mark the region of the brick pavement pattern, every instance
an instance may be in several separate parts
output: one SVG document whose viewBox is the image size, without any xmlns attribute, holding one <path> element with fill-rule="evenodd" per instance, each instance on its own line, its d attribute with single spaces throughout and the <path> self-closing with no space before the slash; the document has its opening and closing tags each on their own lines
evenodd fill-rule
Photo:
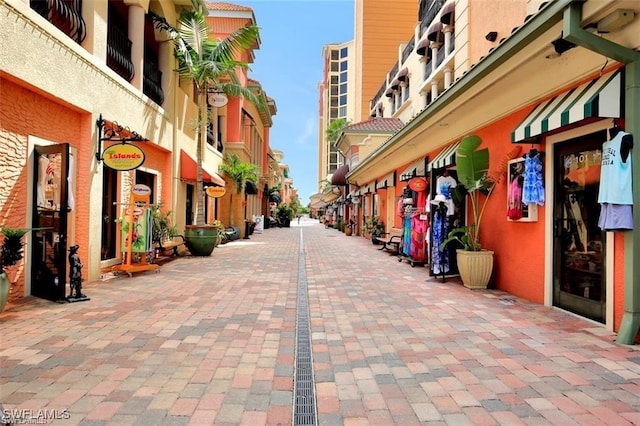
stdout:
<svg viewBox="0 0 640 426">
<path fill-rule="evenodd" d="M 615 336 L 598 325 L 561 311 L 530 303 L 495 290 L 470 291 L 457 281 L 429 278 L 426 267 L 412 267 L 381 251 L 363 238 L 351 237 L 307 219 L 298 226 L 271 230 L 216 248 L 210 258 L 183 257 L 161 266 L 160 272 L 118 277 L 82 285 L 91 301 L 61 305 L 30 297 L 0 314 L 0 401 L 8 414 L 27 416 L 46 415 L 58 417 L 52 424 L 113 425 L 286 425 L 292 423 L 299 242 L 303 232 L 318 420 L 319 425 L 545 425 L 640 424 L 640 354 L 637 348 L 615 344 Z"/>
</svg>

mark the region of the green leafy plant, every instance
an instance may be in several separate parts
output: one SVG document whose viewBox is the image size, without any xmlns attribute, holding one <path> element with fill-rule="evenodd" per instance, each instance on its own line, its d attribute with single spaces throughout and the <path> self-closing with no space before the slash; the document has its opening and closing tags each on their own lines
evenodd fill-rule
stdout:
<svg viewBox="0 0 640 426">
<path fill-rule="evenodd" d="M 365 233 L 371 234 L 371 236 L 376 237 L 382 235 L 384 232 L 384 222 L 380 221 L 378 216 L 375 215 L 364 221 L 366 222 L 364 224 Z"/>
<path fill-rule="evenodd" d="M 226 154 L 223 162 L 219 167 L 219 171 L 223 173 L 231 179 L 235 187 L 235 193 L 241 196 L 244 192 L 247 180 L 255 184 L 258 179 L 258 166 L 252 163 L 242 161 L 237 154 Z M 231 226 L 235 226 L 233 211 L 233 193 L 231 193 L 230 203 L 229 201 L 230 209 L 229 217 Z"/>
<path fill-rule="evenodd" d="M 277 217 L 282 220 L 292 220 L 294 216 L 294 212 L 290 205 L 286 203 L 280 203 L 276 208 L 275 212 Z"/>
<path fill-rule="evenodd" d="M 178 234 L 177 226 L 173 224 L 172 218 L 172 211 L 163 211 L 160 206 L 154 205 L 150 206 L 152 221 L 152 240 L 157 243 L 162 241 L 166 241 L 171 239 Z"/>
<path fill-rule="evenodd" d="M 464 250 L 473 251 L 479 251 L 483 249 L 480 240 L 480 226 L 487 203 L 495 187 L 498 179 L 489 173 L 489 148 L 478 149 L 482 143 L 481 138 L 476 135 L 471 135 L 463 138 L 456 152 L 456 162 L 458 178 L 460 185 L 454 188 L 453 195 L 462 199 L 467 194 L 470 200 L 473 223 L 469 225 L 452 229 L 445 240 L 440 244 L 440 250 L 444 250 L 447 245 L 454 241 L 458 242 Z"/>
<path fill-rule="evenodd" d="M 0 248 L 0 273 L 4 273 L 5 268 L 16 264 L 24 257 L 24 242 L 23 238 L 26 233 L 29 232 L 29 229 L 24 229 L 10 228 L 2 227 L 0 231 L 3 235 L 3 239 Z"/>
</svg>

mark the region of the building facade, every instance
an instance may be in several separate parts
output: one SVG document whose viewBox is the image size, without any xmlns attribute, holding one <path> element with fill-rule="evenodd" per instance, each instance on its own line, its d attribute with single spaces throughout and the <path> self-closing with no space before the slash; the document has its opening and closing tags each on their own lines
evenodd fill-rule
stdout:
<svg viewBox="0 0 640 426">
<path fill-rule="evenodd" d="M 50 3 L 10 0 L 2 3 L 0 94 L 0 166 L 4 171 L 0 186 L 0 227 L 39 228 L 28 233 L 24 261 L 15 268 L 10 301 L 29 294 L 53 300 L 64 296 L 64 284 L 67 279 L 67 248 L 78 243 L 84 280 L 97 280 L 104 271 L 123 262 L 123 248 L 128 242 L 122 232 L 122 219 L 136 185 L 149 187 L 148 202 L 172 213 L 178 230 L 193 222 L 197 197 L 207 197 L 206 220 L 222 219 L 222 212 L 227 210 L 224 199 L 211 199 L 202 194 L 195 194 L 195 122 L 197 107 L 193 89 L 189 83 L 178 79 L 172 47 L 166 35 L 154 28 L 150 13 L 164 17 L 170 24 L 176 21 L 183 3 L 171 1 L 125 2 L 117 1 Z M 204 181 L 208 185 L 229 186 L 217 170 L 227 152 L 240 152 L 246 160 L 259 166 L 262 178 L 267 172 L 271 116 L 276 113 L 274 101 L 265 94 L 259 83 L 250 79 L 244 71 L 238 76 L 243 84 L 265 99 L 269 110 L 258 112 L 255 106 L 241 99 L 230 99 L 226 105 L 211 111 L 214 116 L 203 154 Z M 251 9 L 223 3 L 208 3 L 212 36 L 223 37 L 241 26 L 256 22 Z M 144 161 L 128 170 L 116 170 L 105 165 L 105 158 L 122 145 L 128 150 L 117 155 L 143 157 Z M 245 204 L 238 202 L 242 219 L 264 211 L 261 192 L 256 191 Z M 241 60 L 252 63 L 257 46 L 243 53 Z"/>
<path fill-rule="evenodd" d="M 486 209 L 481 236 L 485 247 L 495 252 L 495 268 L 492 278 L 492 286 L 531 301 L 564 309 L 595 321 L 619 333 L 619 342 L 634 343 L 638 330 L 638 272 L 632 261 L 639 245 L 637 231 L 603 230 L 597 225 L 601 206 L 598 200 L 603 143 L 614 137 L 619 128 L 632 135 L 638 135 L 638 54 L 640 21 L 637 8 L 625 1 L 496 2 L 492 5 L 471 0 L 451 2 L 421 1 L 414 36 L 387 75 L 371 105 L 371 116 L 401 118 L 404 126 L 348 172 L 346 180 L 357 189 L 376 187 L 368 202 L 398 226 L 405 218 L 390 212 L 402 199 L 412 198 L 411 213 L 428 219 L 427 226 L 434 226 L 433 204 L 428 202 L 440 194 L 440 178 L 456 180 L 456 149 L 463 136 L 473 134 L 480 136 L 490 153 L 492 171 L 502 177 Z M 508 215 L 509 188 L 525 161 L 534 156 L 542 162 L 544 191 L 543 200 L 525 205 L 525 212 L 513 218 Z M 428 273 L 433 276 L 456 275 L 455 255 L 450 252 L 446 271 L 432 235 L 427 234 Z M 451 206 L 452 215 L 447 226 L 470 224 L 465 201 Z M 427 187 L 418 194 L 407 187 L 413 178 L 423 178 Z M 393 173 L 396 179 L 391 195 L 378 185 Z M 639 200 L 638 190 L 633 190 L 634 204 Z M 635 162 L 638 154 L 628 156 Z M 637 208 L 633 217 L 638 224 Z"/>
</svg>

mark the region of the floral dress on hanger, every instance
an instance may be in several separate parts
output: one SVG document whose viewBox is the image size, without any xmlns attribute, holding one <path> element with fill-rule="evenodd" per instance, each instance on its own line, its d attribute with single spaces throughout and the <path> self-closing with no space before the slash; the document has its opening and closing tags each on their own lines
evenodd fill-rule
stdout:
<svg viewBox="0 0 640 426">
<path fill-rule="evenodd" d="M 545 203 L 544 187 L 542 174 L 543 164 L 541 158 L 542 154 L 538 152 L 533 157 L 530 153 L 525 156 L 525 165 L 523 186 L 522 195 L 522 203 L 527 204 L 535 203 L 541 206 Z"/>
</svg>

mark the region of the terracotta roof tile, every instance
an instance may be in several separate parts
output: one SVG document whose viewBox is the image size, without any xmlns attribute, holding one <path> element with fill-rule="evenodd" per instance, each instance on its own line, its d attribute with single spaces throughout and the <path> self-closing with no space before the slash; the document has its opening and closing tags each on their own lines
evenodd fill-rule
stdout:
<svg viewBox="0 0 640 426">
<path fill-rule="evenodd" d="M 353 131 L 378 131 L 382 133 L 394 133 L 401 129 L 404 125 L 402 121 L 396 118 L 372 118 L 372 119 L 350 125 L 344 128 L 344 132 Z"/>
<path fill-rule="evenodd" d="M 206 2 L 206 6 L 208 10 L 229 11 L 253 11 L 253 9 L 249 7 L 244 6 L 225 2 Z"/>
</svg>

